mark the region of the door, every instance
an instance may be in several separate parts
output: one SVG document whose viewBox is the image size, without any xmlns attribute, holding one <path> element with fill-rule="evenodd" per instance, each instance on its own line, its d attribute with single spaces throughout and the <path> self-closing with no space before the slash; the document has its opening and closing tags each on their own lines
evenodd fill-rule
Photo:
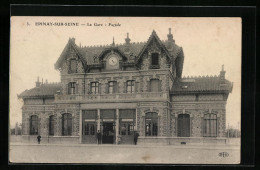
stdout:
<svg viewBox="0 0 260 170">
<path fill-rule="evenodd" d="M 103 123 L 103 127 L 102 142 L 104 144 L 113 144 L 114 140 L 115 131 L 114 128 L 113 123 Z"/>
<path fill-rule="evenodd" d="M 82 127 L 82 143 L 88 143 L 93 144 L 97 143 L 96 134 L 97 125 L 96 122 L 90 122 L 84 121 Z"/>
<path fill-rule="evenodd" d="M 190 118 L 189 114 L 179 114 L 178 117 L 178 137 L 190 137 Z"/>
</svg>

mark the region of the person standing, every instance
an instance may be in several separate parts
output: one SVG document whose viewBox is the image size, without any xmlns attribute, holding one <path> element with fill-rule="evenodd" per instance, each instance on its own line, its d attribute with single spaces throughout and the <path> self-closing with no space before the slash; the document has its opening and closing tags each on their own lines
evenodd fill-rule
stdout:
<svg viewBox="0 0 260 170">
<path fill-rule="evenodd" d="M 41 138 L 41 136 L 39 134 L 37 137 L 38 144 L 40 144 Z"/>
<path fill-rule="evenodd" d="M 97 134 L 98 144 L 101 144 L 101 134 L 99 130 L 98 129 Z"/>
<path fill-rule="evenodd" d="M 139 134 L 137 131 L 134 131 L 134 144 L 137 145 L 137 142 Z"/>
</svg>

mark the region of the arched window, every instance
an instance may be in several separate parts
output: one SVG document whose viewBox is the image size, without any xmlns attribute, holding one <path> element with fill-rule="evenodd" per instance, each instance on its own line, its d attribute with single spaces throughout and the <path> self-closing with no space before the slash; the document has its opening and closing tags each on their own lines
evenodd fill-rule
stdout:
<svg viewBox="0 0 260 170">
<path fill-rule="evenodd" d="M 54 126 L 55 122 L 54 115 L 51 115 L 49 118 L 49 136 L 53 136 L 54 134 Z"/>
<path fill-rule="evenodd" d="M 150 113 L 146 113 L 145 118 L 145 135 L 148 136 L 157 136 L 158 134 L 158 114 L 154 112 L 148 112 Z"/>
<path fill-rule="evenodd" d="M 178 134 L 177 132 L 178 137 L 190 137 L 190 115 L 188 114 L 179 114 L 178 116 L 178 120 L 177 124 Z"/>
<path fill-rule="evenodd" d="M 72 115 L 68 113 L 66 113 L 62 115 L 62 135 L 65 136 L 71 136 L 72 134 Z"/>
<path fill-rule="evenodd" d="M 204 137 L 216 137 L 217 135 L 217 115 L 215 114 L 205 114 L 204 117 Z"/>
<path fill-rule="evenodd" d="M 38 116 L 34 115 L 33 114 L 30 118 L 30 135 L 38 135 Z"/>
</svg>

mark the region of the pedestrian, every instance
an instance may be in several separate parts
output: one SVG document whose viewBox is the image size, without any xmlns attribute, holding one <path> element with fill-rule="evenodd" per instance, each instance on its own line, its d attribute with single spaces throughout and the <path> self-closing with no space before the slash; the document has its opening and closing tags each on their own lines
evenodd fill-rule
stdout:
<svg viewBox="0 0 260 170">
<path fill-rule="evenodd" d="M 101 134 L 99 129 L 97 132 L 98 145 L 99 144 L 101 144 Z"/>
<path fill-rule="evenodd" d="M 134 131 L 134 144 L 137 145 L 137 142 L 139 134 L 137 131 Z"/>
<path fill-rule="evenodd" d="M 37 136 L 38 144 L 40 144 L 41 138 L 41 136 L 39 135 Z"/>
</svg>

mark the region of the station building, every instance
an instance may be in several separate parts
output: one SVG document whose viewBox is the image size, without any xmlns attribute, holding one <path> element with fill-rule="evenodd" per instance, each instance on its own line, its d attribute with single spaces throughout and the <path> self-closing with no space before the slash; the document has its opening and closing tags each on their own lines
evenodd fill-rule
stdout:
<svg viewBox="0 0 260 170">
<path fill-rule="evenodd" d="M 170 28 L 165 41 L 161 41 L 154 30 L 146 42 L 132 43 L 127 33 L 124 44 L 114 44 L 102 46 L 80 46 L 76 44 L 74 38 L 70 38 L 64 49 L 55 64 L 55 68 L 60 71 L 61 81 L 57 83 L 52 83 L 36 81 L 36 87 L 25 91 L 17 96 L 25 101 L 22 110 L 22 132 L 24 141 L 35 142 L 37 136 L 41 135 L 43 142 L 56 143 L 86 143 L 97 144 L 96 134 L 98 130 L 102 133 L 102 144 L 133 144 L 133 137 L 134 131 L 138 131 L 139 135 L 138 144 L 160 144 L 164 145 L 186 143 L 225 143 L 226 115 L 226 103 L 233 86 L 231 82 L 225 79 L 225 72 L 223 66 L 218 76 L 182 77 L 184 58 L 183 48 L 176 45 Z"/>
</svg>

